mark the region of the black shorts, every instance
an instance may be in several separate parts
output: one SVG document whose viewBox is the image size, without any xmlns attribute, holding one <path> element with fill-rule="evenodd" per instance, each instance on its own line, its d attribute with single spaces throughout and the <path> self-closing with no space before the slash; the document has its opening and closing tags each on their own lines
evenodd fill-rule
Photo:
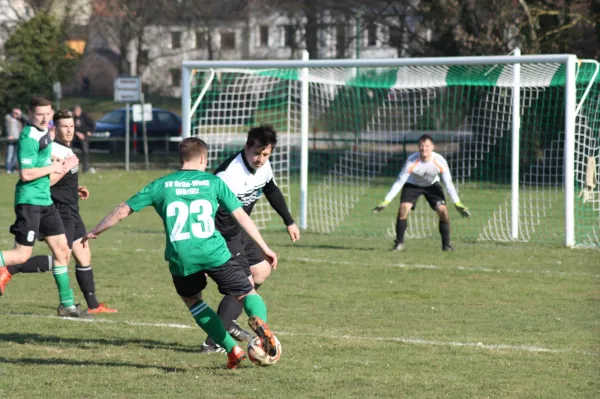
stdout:
<svg viewBox="0 0 600 399">
<path fill-rule="evenodd" d="M 219 292 L 223 295 L 241 296 L 248 293 L 253 290 L 253 287 L 244 271 L 235 260 L 231 259 L 219 267 L 198 272 L 194 274 L 186 276 L 171 276 L 177 292 L 180 296 L 187 297 L 192 297 L 204 290 L 207 284 L 206 275 L 208 275 L 217 285 Z"/>
<path fill-rule="evenodd" d="M 64 234 L 65 230 L 58 211 L 54 204 L 47 206 L 24 204 L 19 204 L 15 207 L 16 221 L 10 228 L 10 232 L 15 236 L 15 241 L 19 244 L 26 246 L 33 246 L 36 240 L 41 235 L 48 237 Z"/>
<path fill-rule="evenodd" d="M 58 210 L 65 229 L 65 233 L 67 238 L 69 248 L 72 249 L 72 243 L 84 237 L 87 233 L 86 228 L 78 211 L 68 206 L 62 205 L 57 205 Z"/>
<path fill-rule="evenodd" d="M 263 253 L 254 241 L 245 231 L 241 231 L 232 238 L 226 238 L 226 243 L 230 252 L 233 257 L 242 268 L 248 277 L 251 275 L 250 267 L 254 266 L 266 260 Z"/>
<path fill-rule="evenodd" d="M 71 249 L 74 242 L 84 237 L 87 233 L 85 226 L 78 211 L 66 205 L 56 204 L 61 219 L 64 227 L 69 249 Z M 44 240 L 45 236 L 44 234 L 40 234 L 38 238 L 40 240 Z"/>
<path fill-rule="evenodd" d="M 401 203 L 412 203 L 414 207 L 420 195 L 424 195 L 430 206 L 434 210 L 436 210 L 438 204 L 442 205 L 446 204 L 443 188 L 438 181 L 430 186 L 422 187 L 407 183 L 403 187 L 400 200 Z"/>
</svg>

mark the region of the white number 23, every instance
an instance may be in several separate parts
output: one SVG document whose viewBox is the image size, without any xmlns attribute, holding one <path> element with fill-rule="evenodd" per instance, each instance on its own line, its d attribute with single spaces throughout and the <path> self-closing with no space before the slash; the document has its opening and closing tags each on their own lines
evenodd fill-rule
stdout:
<svg viewBox="0 0 600 399">
<path fill-rule="evenodd" d="M 167 208 L 167 217 L 176 217 L 176 221 L 171 230 L 170 237 L 171 242 L 186 240 L 191 238 L 190 232 L 183 232 L 184 227 L 186 226 L 190 215 L 195 216 L 195 221 L 190 224 L 191 228 L 191 234 L 197 238 L 207 238 L 213 235 L 215 228 L 215 224 L 211 214 L 213 210 L 212 205 L 208 200 L 201 199 L 192 201 L 189 205 L 181 201 L 170 202 Z"/>
</svg>

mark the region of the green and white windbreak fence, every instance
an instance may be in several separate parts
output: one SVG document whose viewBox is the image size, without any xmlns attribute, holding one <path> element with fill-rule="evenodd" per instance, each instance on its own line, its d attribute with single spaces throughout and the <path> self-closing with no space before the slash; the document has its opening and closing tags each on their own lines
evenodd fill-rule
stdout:
<svg viewBox="0 0 600 399">
<path fill-rule="evenodd" d="M 279 142 L 271 160 L 276 178 L 302 228 L 321 233 L 381 237 L 393 236 L 398 197 L 386 212 L 373 216 L 371 209 L 382 200 L 409 155 L 417 150 L 417 139 L 424 133 L 433 135 L 437 151 L 446 158 L 462 201 L 474 215 L 464 220 L 451 208 L 453 241 L 513 241 L 563 244 L 567 246 L 600 246 L 600 79 L 597 62 L 580 60 L 575 55 L 520 55 L 517 49 L 514 55 L 502 56 L 438 58 L 315 60 L 266 61 L 184 61 L 182 93 L 184 135 L 200 136 L 210 146 L 210 169 L 243 147 L 248 128 L 267 122 L 279 131 Z M 437 216 L 421 199 L 409 219 L 408 238 L 439 238 Z M 260 227 L 283 226 L 266 201 L 261 200 L 252 215 Z"/>
</svg>

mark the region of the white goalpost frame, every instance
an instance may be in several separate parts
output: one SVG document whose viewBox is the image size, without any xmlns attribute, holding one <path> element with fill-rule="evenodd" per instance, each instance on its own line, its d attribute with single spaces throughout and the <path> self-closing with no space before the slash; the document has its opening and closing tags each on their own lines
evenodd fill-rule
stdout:
<svg viewBox="0 0 600 399">
<path fill-rule="evenodd" d="M 520 121 L 519 96 L 520 64 L 539 63 L 557 63 L 565 66 L 565 117 L 564 168 L 565 246 L 573 247 L 575 243 L 574 203 L 575 189 L 574 167 L 575 159 L 576 85 L 577 57 L 571 54 L 533 55 L 520 55 L 518 48 L 513 55 L 503 56 L 483 56 L 391 59 L 348 59 L 308 60 L 305 54 L 302 60 L 258 60 L 236 61 L 183 61 L 182 66 L 182 137 L 189 137 L 191 133 L 191 87 L 189 83 L 193 77 L 193 70 L 228 69 L 273 69 L 278 68 L 299 69 L 302 83 L 301 96 L 301 202 L 299 227 L 307 229 L 308 158 L 308 133 L 309 129 L 308 100 L 308 68 L 336 68 L 434 66 L 446 66 L 506 64 L 515 65 L 513 78 L 514 92 L 512 103 L 512 139 L 511 150 L 512 154 L 511 187 L 511 238 L 517 238 L 519 234 L 519 171 Z"/>
<path fill-rule="evenodd" d="M 519 170 L 520 148 L 520 126 L 521 122 L 520 105 L 520 64 L 516 63 L 513 69 L 513 84 L 512 107 L 512 143 L 511 188 L 511 239 L 518 239 L 519 235 Z M 516 48 L 513 53 L 517 58 L 521 55 L 520 49 Z"/>
</svg>

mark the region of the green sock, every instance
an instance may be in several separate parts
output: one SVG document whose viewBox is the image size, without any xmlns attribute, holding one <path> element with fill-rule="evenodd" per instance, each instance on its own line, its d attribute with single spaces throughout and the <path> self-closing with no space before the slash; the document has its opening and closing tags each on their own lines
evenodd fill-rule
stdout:
<svg viewBox="0 0 600 399">
<path fill-rule="evenodd" d="M 244 305 L 244 309 L 246 313 L 249 317 L 253 316 L 257 316 L 261 318 L 267 324 L 267 309 L 265 304 L 261 296 L 257 294 L 250 294 L 245 297 L 243 305 Z"/>
<path fill-rule="evenodd" d="M 203 301 L 199 301 L 190 308 L 190 312 L 197 323 L 217 344 L 225 349 L 229 354 L 237 344 L 225 329 L 221 320 L 217 314 Z"/>
<path fill-rule="evenodd" d="M 0 252 L 0 267 L 5 266 L 5 262 L 1 251 Z"/>
<path fill-rule="evenodd" d="M 60 304 L 64 307 L 69 307 L 74 305 L 74 296 L 73 291 L 70 287 L 69 282 L 68 270 L 67 266 L 59 266 L 55 265 L 52 271 L 57 287 L 58 287 Z"/>
</svg>

